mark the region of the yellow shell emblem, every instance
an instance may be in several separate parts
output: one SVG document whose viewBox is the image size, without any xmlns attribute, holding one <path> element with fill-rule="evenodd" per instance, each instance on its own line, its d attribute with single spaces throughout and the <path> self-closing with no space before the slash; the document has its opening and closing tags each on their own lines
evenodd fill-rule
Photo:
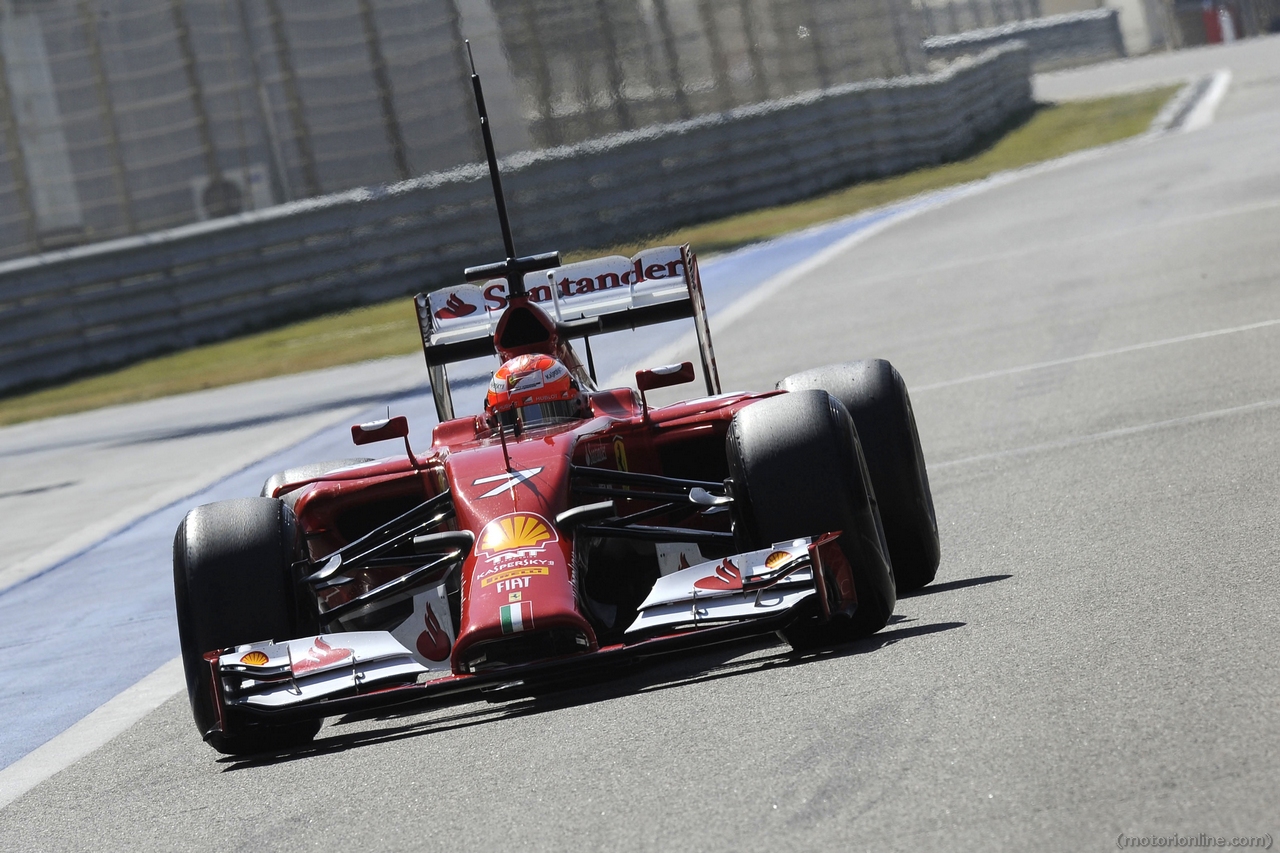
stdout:
<svg viewBox="0 0 1280 853">
<path fill-rule="evenodd" d="M 482 533 L 479 545 L 480 550 L 490 553 L 515 549 L 534 548 L 544 543 L 555 539 L 556 535 L 545 521 L 536 515 L 519 513 L 494 520 L 486 525 Z"/>
<path fill-rule="evenodd" d="M 255 650 L 247 653 L 240 658 L 240 663 L 253 666 L 261 666 L 266 665 L 269 661 L 269 657 L 263 652 L 259 650 Z"/>
<path fill-rule="evenodd" d="M 792 555 L 788 552 L 784 551 L 774 551 L 766 557 L 765 562 L 766 568 L 772 569 L 777 567 L 787 560 L 791 559 Z"/>
</svg>

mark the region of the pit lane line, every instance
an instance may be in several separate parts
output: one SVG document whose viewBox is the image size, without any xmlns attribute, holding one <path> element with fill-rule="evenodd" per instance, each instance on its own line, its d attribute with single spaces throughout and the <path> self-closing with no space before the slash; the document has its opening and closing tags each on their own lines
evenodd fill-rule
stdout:
<svg viewBox="0 0 1280 853">
<path fill-rule="evenodd" d="M 1280 408 L 1280 399 L 1270 399 L 1242 405 L 1198 413 L 1160 421 L 1109 430 L 1082 436 L 1075 436 L 1042 443 L 933 463 L 928 466 L 932 472 L 972 464 L 1037 454 L 1177 427 L 1202 423 L 1238 415 L 1265 411 Z"/>
<path fill-rule="evenodd" d="M 958 200 L 1028 177 L 1104 156 L 1111 152 L 1145 144 L 1179 128 L 1153 128 L 1148 134 L 920 196 L 703 261 L 704 289 L 710 312 L 717 325 L 730 324 L 808 272 L 894 224 Z M 125 676 L 90 692 L 74 688 L 63 703 L 52 701 L 63 713 L 40 713 L 4 715 L 10 719 L 41 720 L 40 731 L 13 750 L 0 746 L 0 808 L 120 733 L 182 688 L 179 665 L 173 658 L 135 683 L 147 670 L 133 661 Z M 279 460 L 288 450 L 257 462 L 215 486 L 249 485 L 227 496 L 256 494 L 258 481 L 282 466 Z M 212 487 L 143 518 L 76 555 L 86 559 L 118 538 L 185 507 L 194 506 Z M 177 646 L 166 570 L 161 601 L 141 618 L 152 622 L 160 611 L 168 629 L 162 633 L 170 651 Z M 655 335 L 647 363 L 689 346 L 695 336 L 691 333 L 677 339 Z M 44 601 L 46 619 L 77 610 L 55 594 Z M 630 381 L 632 368 L 616 372 L 617 361 L 607 357 L 599 374 Z M 1202 113 L 1200 128 L 1210 123 L 1230 80 L 1228 73 L 1212 106 Z M 64 570 L 77 559 L 72 557 L 40 573 L 38 579 L 71 573 Z M 28 587 L 32 577 L 0 592 L 0 613 L 12 593 Z M 0 674 L 0 705 L 17 692 Z M 76 669 L 64 683 L 73 684 L 84 669 Z M 319 433 L 289 451 L 318 442 Z M 425 411 L 430 394 L 415 398 Z M 175 528 L 180 516 L 170 519 L 166 532 Z M 312 459 L 336 455 L 318 452 Z M 125 597 L 125 603 L 136 603 L 136 597 Z M 427 412 L 428 421 L 434 422 L 434 412 Z M 6 630 L 12 621 L 0 620 Z M 13 645 L 0 641 L 0 649 Z M 19 605 L 28 616 L 30 609 Z"/>
<path fill-rule="evenodd" d="M 60 770 L 69 767 L 95 751 L 116 736 L 124 732 L 185 687 L 181 657 L 175 657 L 95 710 L 63 732 L 16 761 L 0 772 L 0 809 Z"/>
<path fill-rule="evenodd" d="M 1220 69 L 1213 74 L 1205 94 L 1186 112 L 1181 124 L 1181 131 L 1186 132 L 1193 132 L 1208 126 L 1213 122 L 1217 109 L 1227 92 L 1232 78 L 1232 72 L 1228 69 Z"/>
<path fill-rule="evenodd" d="M 914 386 L 911 390 L 913 394 L 1014 375 L 1044 369 L 1178 344 L 1273 327 L 1280 325 L 1280 319 L 1272 319 L 1248 324 L 1152 341 L 1106 350 L 980 373 L 948 380 Z"/>
</svg>

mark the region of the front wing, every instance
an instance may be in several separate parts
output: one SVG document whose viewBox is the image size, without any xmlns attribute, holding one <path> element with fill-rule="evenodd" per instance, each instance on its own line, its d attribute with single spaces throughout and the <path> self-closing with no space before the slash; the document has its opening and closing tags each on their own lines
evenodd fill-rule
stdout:
<svg viewBox="0 0 1280 853">
<path fill-rule="evenodd" d="M 387 631 L 334 633 L 284 641 L 258 642 L 205 654 L 220 716 L 214 731 L 232 732 L 246 725 L 314 719 L 408 702 L 447 704 L 477 691 L 504 696 L 521 695 L 627 662 L 778 630 L 798 617 L 798 609 L 816 599 L 818 620 L 850 616 L 858 604 L 851 570 L 837 542 L 838 532 L 699 564 L 660 578 L 640 608 L 624 642 L 582 654 L 466 674 L 440 674 L 423 665 Z"/>
</svg>

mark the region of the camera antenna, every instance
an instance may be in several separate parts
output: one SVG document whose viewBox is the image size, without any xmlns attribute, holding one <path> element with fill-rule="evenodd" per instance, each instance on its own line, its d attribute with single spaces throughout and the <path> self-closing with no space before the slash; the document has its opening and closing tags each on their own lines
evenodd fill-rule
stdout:
<svg viewBox="0 0 1280 853">
<path fill-rule="evenodd" d="M 485 280 L 494 277 L 503 277 L 507 281 L 509 298 L 525 297 L 524 273 L 549 269 L 559 266 L 561 262 L 559 251 L 517 258 L 508 214 L 506 206 L 490 124 L 479 75 L 476 70 L 470 41 L 466 39 L 465 43 L 471 70 L 471 81 L 479 118 L 482 137 L 501 230 L 506 259 L 502 262 L 467 268 L 464 275 L 467 281 Z"/>
</svg>

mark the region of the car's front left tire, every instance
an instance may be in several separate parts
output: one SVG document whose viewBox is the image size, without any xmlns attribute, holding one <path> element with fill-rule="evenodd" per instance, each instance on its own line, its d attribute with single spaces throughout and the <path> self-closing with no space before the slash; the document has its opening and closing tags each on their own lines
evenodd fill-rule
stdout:
<svg viewBox="0 0 1280 853">
<path fill-rule="evenodd" d="M 227 731 L 215 730 L 218 719 L 210 667 L 203 654 L 251 642 L 294 639 L 314 628 L 297 608 L 291 567 L 298 550 L 297 524 L 292 510 L 280 500 L 258 497 L 223 501 L 198 507 L 189 512 L 176 530 L 173 551 L 174 585 L 180 643 L 190 702 L 196 725 L 208 744 L 224 754 L 243 754 L 291 748 L 311 741 L 321 727 L 318 721 L 244 727 Z"/>
</svg>

